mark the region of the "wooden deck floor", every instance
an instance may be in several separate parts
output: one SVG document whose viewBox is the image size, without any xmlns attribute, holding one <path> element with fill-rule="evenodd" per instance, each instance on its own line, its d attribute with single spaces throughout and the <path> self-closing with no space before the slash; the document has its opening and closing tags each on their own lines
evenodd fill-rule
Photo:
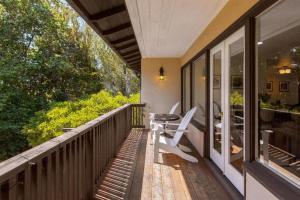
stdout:
<svg viewBox="0 0 300 200">
<path fill-rule="evenodd" d="M 121 148 L 118 154 L 102 177 L 102 180 L 95 195 L 95 199 L 112 199 L 116 200 L 129 199 L 176 199 L 180 200 L 189 199 L 221 199 L 223 200 L 230 199 L 227 193 L 214 177 L 212 173 L 203 160 L 195 153 L 192 154 L 198 157 L 200 163 L 194 164 L 186 161 L 173 154 L 162 152 L 159 155 L 159 163 L 153 163 L 153 145 L 151 144 L 150 135 L 146 130 L 138 129 L 134 129 Z M 181 143 L 186 145 L 192 147 L 186 138 L 183 138 Z M 196 151 L 192 148 L 194 153 Z"/>
</svg>

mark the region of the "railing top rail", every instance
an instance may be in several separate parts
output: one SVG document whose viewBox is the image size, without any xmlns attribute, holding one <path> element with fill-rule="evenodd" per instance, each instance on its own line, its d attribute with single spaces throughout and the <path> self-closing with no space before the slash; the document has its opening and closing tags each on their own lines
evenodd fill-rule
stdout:
<svg viewBox="0 0 300 200">
<path fill-rule="evenodd" d="M 139 107 L 145 107 L 146 103 L 140 103 L 136 104 L 131 104 L 132 106 Z"/>
<path fill-rule="evenodd" d="M 126 104 L 122 106 L 102 115 L 97 118 L 86 123 L 74 129 L 59 136 L 39 145 L 28 150 L 9 159 L 0 163 L 0 183 L 8 179 L 11 174 L 16 174 L 13 172 L 17 172 L 23 169 L 26 165 L 30 164 L 34 165 L 39 159 L 44 157 L 54 152 L 63 145 L 75 139 L 88 131 L 95 126 L 100 124 L 104 122 L 123 110 L 133 105 L 131 104 Z"/>
</svg>

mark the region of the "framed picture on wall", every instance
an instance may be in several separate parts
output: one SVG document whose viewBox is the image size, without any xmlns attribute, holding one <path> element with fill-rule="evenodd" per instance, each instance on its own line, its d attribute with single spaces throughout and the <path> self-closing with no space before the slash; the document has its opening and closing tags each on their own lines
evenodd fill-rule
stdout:
<svg viewBox="0 0 300 200">
<path fill-rule="evenodd" d="M 272 92 L 273 90 L 273 81 L 268 81 L 266 84 L 266 91 L 268 92 Z"/>
<path fill-rule="evenodd" d="M 280 83 L 279 81 L 279 92 L 289 92 L 289 82 L 285 81 L 281 81 Z"/>
<path fill-rule="evenodd" d="M 220 89 L 221 87 L 221 77 L 219 75 L 215 75 L 213 78 L 213 88 L 216 89 Z"/>
<path fill-rule="evenodd" d="M 236 75 L 232 75 L 231 78 L 231 85 L 232 89 L 242 89 L 243 87 L 243 76 Z"/>
</svg>

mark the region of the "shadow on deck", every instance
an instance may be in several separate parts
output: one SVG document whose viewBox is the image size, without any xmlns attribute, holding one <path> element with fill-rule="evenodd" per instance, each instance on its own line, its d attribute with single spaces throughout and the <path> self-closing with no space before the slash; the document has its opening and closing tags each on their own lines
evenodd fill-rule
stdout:
<svg viewBox="0 0 300 200">
<path fill-rule="evenodd" d="M 112 199 L 116 200 L 129 199 L 178 199 L 182 200 L 187 199 L 230 199 L 228 194 L 215 178 L 203 159 L 198 154 L 193 153 L 200 161 L 196 164 L 190 163 L 173 154 L 164 152 L 160 152 L 159 157 L 159 163 L 153 163 L 153 146 L 150 138 L 150 134 L 147 130 L 139 129 L 133 129 L 121 148 L 118 154 L 111 163 L 106 172 L 102 174 L 101 181 L 94 197 L 96 199 Z M 196 151 L 185 137 L 180 142 L 192 148 L 194 153 Z"/>
</svg>

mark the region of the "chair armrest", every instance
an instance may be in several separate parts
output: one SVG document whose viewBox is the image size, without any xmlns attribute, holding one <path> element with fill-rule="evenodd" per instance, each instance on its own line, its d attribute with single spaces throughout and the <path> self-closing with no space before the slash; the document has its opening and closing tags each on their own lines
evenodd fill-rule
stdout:
<svg viewBox="0 0 300 200">
<path fill-rule="evenodd" d="M 169 129 L 164 130 L 167 132 L 175 132 L 179 131 L 180 132 L 188 133 L 191 131 L 180 129 L 173 130 Z"/>
<path fill-rule="evenodd" d="M 175 123 L 171 123 L 167 122 L 165 123 L 161 123 L 159 124 L 166 125 L 174 125 L 179 126 L 181 124 Z"/>
</svg>

